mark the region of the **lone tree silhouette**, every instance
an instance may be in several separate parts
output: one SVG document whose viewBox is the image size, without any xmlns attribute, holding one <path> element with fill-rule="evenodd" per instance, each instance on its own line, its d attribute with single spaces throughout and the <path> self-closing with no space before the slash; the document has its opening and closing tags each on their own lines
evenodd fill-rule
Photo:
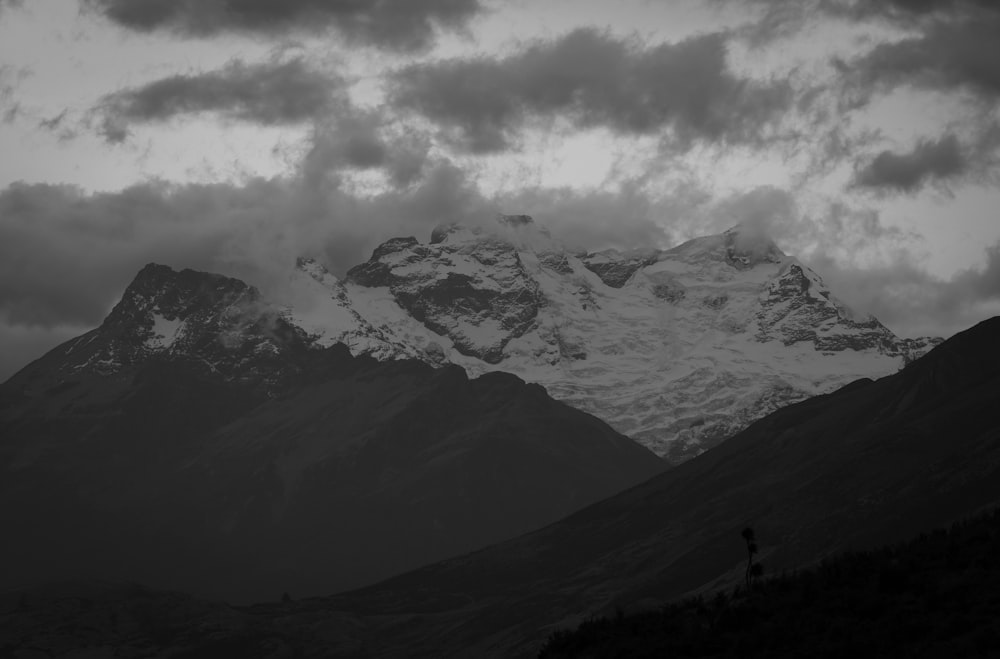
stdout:
<svg viewBox="0 0 1000 659">
<path fill-rule="evenodd" d="M 749 595 L 752 586 L 753 580 L 763 574 L 763 566 L 759 563 L 755 563 L 753 559 L 758 552 L 758 547 L 755 540 L 755 534 L 752 528 L 745 527 L 741 534 L 746 543 L 748 555 L 748 560 L 745 572 L 746 591 Z"/>
</svg>

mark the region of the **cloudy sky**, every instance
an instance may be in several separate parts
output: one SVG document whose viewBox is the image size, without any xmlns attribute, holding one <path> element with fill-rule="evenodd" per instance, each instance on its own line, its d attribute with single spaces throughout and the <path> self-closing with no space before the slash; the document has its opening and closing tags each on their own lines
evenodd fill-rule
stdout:
<svg viewBox="0 0 1000 659">
<path fill-rule="evenodd" d="M 490 217 L 498 212 L 531 214 L 576 248 L 668 246 L 742 222 L 770 234 L 780 247 L 815 268 L 845 300 L 879 318 L 899 335 L 950 334 L 1000 311 L 1000 3 L 990 0 L 430 0 L 0 0 L 0 380 L 59 342 L 98 325 L 140 266 L 150 261 L 238 275 L 266 290 L 299 255 L 313 255 L 341 274 L 387 237 L 412 234 L 424 240 L 436 223 Z"/>
</svg>

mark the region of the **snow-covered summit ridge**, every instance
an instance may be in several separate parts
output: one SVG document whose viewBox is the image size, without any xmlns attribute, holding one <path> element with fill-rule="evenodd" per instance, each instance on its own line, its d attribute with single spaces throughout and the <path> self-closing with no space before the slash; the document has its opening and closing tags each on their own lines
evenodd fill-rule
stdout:
<svg viewBox="0 0 1000 659">
<path fill-rule="evenodd" d="M 720 234 L 698 238 L 668 250 L 573 254 L 526 216 L 502 216 L 487 226 L 450 225 L 436 229 L 427 244 L 412 238 L 390 240 L 375 249 L 369 261 L 350 270 L 343 286 L 359 315 L 369 318 L 375 298 L 383 330 L 411 348 L 434 344 L 433 359 L 458 363 L 473 373 L 497 367 L 546 386 L 552 394 L 593 413 L 662 454 L 683 460 L 780 406 L 861 378 L 889 374 L 930 347 L 934 341 L 901 340 L 871 316 L 857 313 L 835 296 L 820 276 L 759 233 L 738 225 Z"/>
<path fill-rule="evenodd" d="M 886 376 L 931 347 L 935 341 L 900 339 L 874 318 L 853 311 L 835 296 L 820 276 L 765 238 L 736 227 L 723 233 L 694 239 L 671 249 L 579 254 L 567 250 L 527 216 L 502 216 L 475 226 L 447 225 L 435 229 L 427 243 L 410 236 L 388 240 L 340 280 L 315 260 L 299 259 L 279 300 L 264 300 L 255 288 L 230 278 L 151 265 L 142 270 L 102 327 L 67 344 L 66 370 L 110 373 L 151 357 L 196 359 L 227 377 L 273 385 L 292 361 L 289 356 L 342 343 L 352 352 L 381 359 L 416 358 L 435 365 L 455 363 L 474 376 L 493 370 L 507 371 L 546 387 L 551 395 L 592 413 L 674 462 L 695 455 L 776 408 L 861 378 Z"/>
</svg>

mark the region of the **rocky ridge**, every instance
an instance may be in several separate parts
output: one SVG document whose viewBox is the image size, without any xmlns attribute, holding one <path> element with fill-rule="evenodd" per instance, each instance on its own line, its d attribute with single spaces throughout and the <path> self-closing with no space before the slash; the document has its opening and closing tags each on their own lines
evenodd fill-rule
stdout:
<svg viewBox="0 0 1000 659">
<path fill-rule="evenodd" d="M 290 324 L 273 305 L 263 300 L 257 289 L 237 279 L 190 270 L 175 271 L 165 265 L 149 264 L 140 271 L 100 326 L 64 344 L 13 376 L 5 386 L 32 394 L 81 376 L 105 377 L 124 386 L 134 369 L 151 360 L 182 359 L 201 372 L 223 374 L 230 382 L 255 385 L 262 392 L 275 391 L 290 374 L 300 370 L 296 364 L 309 350 L 314 341 L 303 330 Z"/>
</svg>

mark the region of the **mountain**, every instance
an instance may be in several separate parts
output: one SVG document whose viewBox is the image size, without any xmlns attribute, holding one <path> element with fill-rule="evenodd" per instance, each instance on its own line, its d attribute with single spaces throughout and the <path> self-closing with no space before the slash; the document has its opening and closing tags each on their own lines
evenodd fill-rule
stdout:
<svg viewBox="0 0 1000 659">
<path fill-rule="evenodd" d="M 478 226 L 445 225 L 434 230 L 426 245 L 411 237 L 391 239 L 375 249 L 370 259 L 337 278 L 314 260 L 302 259 L 268 299 L 238 280 L 186 271 L 173 276 L 166 266 L 148 265 L 104 325 L 45 357 L 44 364 L 15 375 L 17 385 L 39 391 L 72 373 L 93 372 L 113 381 L 121 367 L 140 357 L 189 354 L 193 366 L 209 373 L 213 368 L 268 395 L 278 392 L 308 351 L 343 343 L 352 353 L 382 360 L 417 359 L 434 366 L 457 364 L 473 377 L 499 369 L 545 387 L 551 396 L 598 417 L 674 464 L 687 460 L 783 405 L 835 389 L 861 377 L 879 377 L 893 372 L 940 341 L 933 339 L 899 339 L 875 318 L 857 314 L 835 296 L 818 275 L 762 237 L 740 227 L 665 250 L 573 254 L 527 216 L 515 214 Z"/>
<path fill-rule="evenodd" d="M 449 225 L 437 228 L 426 245 L 411 237 L 388 240 L 340 281 L 315 261 L 301 261 L 289 289 L 296 291 L 281 316 L 323 345 L 343 341 L 356 354 L 370 354 L 378 359 L 417 358 L 432 364 L 454 363 L 473 375 L 499 369 L 544 386 L 556 398 L 595 415 L 675 464 L 687 460 L 783 405 L 835 389 L 857 379 L 891 374 L 940 341 L 933 339 L 900 339 L 873 317 L 856 313 L 836 297 L 813 270 L 781 252 L 772 242 L 738 226 L 722 234 L 695 239 L 669 250 L 573 254 L 527 216 L 515 215 L 480 226 Z"/>
<path fill-rule="evenodd" d="M 1000 417 L 994 412 L 1000 392 L 1000 317 L 953 337 L 898 373 L 875 381 L 863 380 L 775 412 L 728 441 L 652 479 L 533 533 L 429 566 L 350 593 L 235 608 L 129 585 L 84 582 L 30 589 L 0 597 L 0 651 L 45 651 L 56 657 L 84 647 L 126 656 L 383 657 L 534 657 L 552 632 L 592 620 L 578 635 L 560 635 L 548 650 L 567 649 L 568 656 L 599 656 L 608 643 L 617 656 L 662 656 L 646 644 L 657 643 L 696 655 L 796 656 L 831 647 L 834 655 L 865 653 L 899 654 L 900 646 L 931 657 L 981 653 L 994 646 L 996 600 L 988 586 L 996 580 L 996 515 L 922 538 L 906 548 L 859 554 L 1000 506 Z M 772 589 L 728 607 L 719 598 L 668 607 L 664 614 L 618 615 L 604 623 L 592 616 L 646 611 L 687 594 L 727 591 L 742 582 L 746 556 L 742 528 L 754 527 L 766 576 L 838 556 L 799 576 L 779 576 Z"/>
<path fill-rule="evenodd" d="M 369 356 L 354 357 L 346 346 L 320 344 L 242 281 L 214 275 L 150 264 L 139 273 L 101 326 L 50 351 L 0 385 L 0 563 L 17 568 L 3 571 L 0 588 L 61 579 L 124 579 L 238 601 L 337 592 L 533 530 L 661 472 L 662 460 L 596 419 L 550 398 L 542 388 L 505 373 L 487 373 L 471 379 L 457 365 L 434 367 L 414 359 L 379 361 Z"/>
<path fill-rule="evenodd" d="M 130 387 L 136 370 L 148 362 L 183 360 L 189 369 L 234 384 L 245 384 L 261 395 L 280 388 L 288 377 L 300 371 L 313 343 L 301 330 L 287 323 L 271 305 L 263 301 L 258 290 L 237 279 L 189 270 L 177 272 L 165 265 L 149 264 L 140 271 L 101 326 L 59 346 L 15 374 L 3 385 L 5 391 L 34 395 L 81 380 L 120 392 Z"/>
<path fill-rule="evenodd" d="M 844 550 L 869 548 L 900 541 L 1000 504 L 1000 418 L 995 409 L 1000 396 L 1000 318 L 994 318 L 951 338 L 898 373 L 875 381 L 863 380 L 775 412 L 720 445 L 644 483 L 538 531 L 459 558 L 448 560 L 355 592 L 300 604 L 303 617 L 323 611 L 349 612 L 328 627 L 347 634 L 342 649 L 365 646 L 369 656 L 531 656 L 552 630 L 574 625 L 592 615 L 657 604 L 686 594 L 731 588 L 742 581 L 746 558 L 741 528 L 754 527 L 760 548 L 759 558 L 769 575 L 811 564 Z"/>
</svg>

